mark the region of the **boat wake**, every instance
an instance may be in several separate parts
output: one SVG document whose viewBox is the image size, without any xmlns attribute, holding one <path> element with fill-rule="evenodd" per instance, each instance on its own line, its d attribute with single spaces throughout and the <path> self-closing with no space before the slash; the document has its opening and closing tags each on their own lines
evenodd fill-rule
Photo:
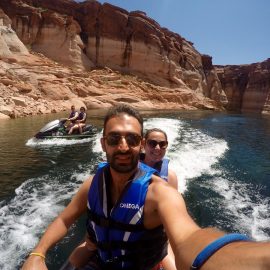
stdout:
<svg viewBox="0 0 270 270">
<path fill-rule="evenodd" d="M 74 173 L 71 177 L 70 181 L 64 181 L 61 179 L 62 175 L 55 176 L 47 175 L 28 180 L 15 190 L 15 194 L 14 199 L 2 201 L 0 205 L 1 226 L 0 227 L 0 252 L 1 256 L 0 269 L 11 270 L 18 269 L 18 266 L 24 261 L 25 257 L 34 247 L 37 243 L 41 234 L 47 226 L 64 208 L 66 204 L 74 194 L 83 181 L 86 179 L 90 172 L 87 169 L 84 174 Z"/>
<path fill-rule="evenodd" d="M 200 131 L 190 127 L 184 121 L 175 119 L 155 118 L 151 119 L 147 119 L 145 123 L 146 129 L 157 127 L 159 127 L 167 133 L 169 144 L 167 151 L 167 155 L 170 160 L 170 167 L 176 172 L 178 179 L 178 188 L 181 193 L 184 193 L 187 189 L 188 185 L 188 181 L 205 173 L 211 170 L 212 166 L 217 163 L 224 154 L 228 148 L 227 143 L 223 140 L 217 139 L 205 134 Z"/>
<path fill-rule="evenodd" d="M 251 185 L 253 184 L 242 183 L 234 179 L 226 179 L 222 177 L 217 177 L 210 183 L 215 191 L 220 195 L 220 199 L 216 207 L 221 208 L 221 210 L 227 218 L 228 222 L 232 223 L 235 230 L 245 233 L 252 237 L 253 239 L 262 241 L 269 239 L 270 232 L 269 228 L 270 220 L 270 215 L 269 211 L 270 205 L 270 199 L 262 197 L 261 192 L 265 187 Z"/>
<path fill-rule="evenodd" d="M 66 145 L 83 144 L 88 143 L 93 140 L 93 138 L 75 139 L 54 138 L 52 139 L 41 139 L 31 138 L 26 142 L 26 146 L 34 147 L 47 146 L 57 146 Z"/>
</svg>

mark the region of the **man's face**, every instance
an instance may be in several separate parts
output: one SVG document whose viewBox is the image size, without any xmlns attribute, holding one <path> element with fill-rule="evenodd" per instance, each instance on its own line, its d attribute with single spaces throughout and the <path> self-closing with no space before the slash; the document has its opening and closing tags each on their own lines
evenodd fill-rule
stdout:
<svg viewBox="0 0 270 270">
<path fill-rule="evenodd" d="M 106 124 L 104 136 L 101 140 L 102 148 L 105 153 L 106 151 L 107 161 L 109 162 L 112 169 L 119 173 L 129 173 L 133 171 L 138 165 L 139 155 L 141 147 L 141 128 L 140 124 L 137 119 L 133 117 L 126 114 L 121 115 L 113 117 Z"/>
</svg>

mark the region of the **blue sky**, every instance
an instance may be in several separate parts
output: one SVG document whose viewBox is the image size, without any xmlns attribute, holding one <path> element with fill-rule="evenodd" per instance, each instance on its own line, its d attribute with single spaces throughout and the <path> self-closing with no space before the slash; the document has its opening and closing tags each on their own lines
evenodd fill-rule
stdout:
<svg viewBox="0 0 270 270">
<path fill-rule="evenodd" d="M 179 34 L 186 39 L 194 43 L 194 47 L 202 54 L 207 54 L 212 56 L 213 64 L 248 64 L 263 61 L 270 57 L 270 0 L 110 0 L 104 1 L 100 0 L 101 3 L 107 2 L 125 9 L 129 11 L 138 10 L 146 12 L 148 16 L 157 21 L 161 26 Z"/>
</svg>

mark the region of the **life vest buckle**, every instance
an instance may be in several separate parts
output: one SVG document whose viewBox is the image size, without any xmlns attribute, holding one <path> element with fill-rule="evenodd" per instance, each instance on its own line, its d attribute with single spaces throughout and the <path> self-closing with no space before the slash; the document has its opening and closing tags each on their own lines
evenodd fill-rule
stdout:
<svg viewBox="0 0 270 270">
<path fill-rule="evenodd" d="M 112 257 L 114 258 L 107 259 L 106 262 L 107 263 L 109 264 L 110 262 L 110 264 L 115 263 L 120 260 L 119 259 L 118 257 Z"/>
<path fill-rule="evenodd" d="M 103 227 L 109 227 L 111 224 L 110 220 L 105 218 L 102 218 L 101 216 L 100 220 L 100 224 L 99 225 Z"/>
</svg>

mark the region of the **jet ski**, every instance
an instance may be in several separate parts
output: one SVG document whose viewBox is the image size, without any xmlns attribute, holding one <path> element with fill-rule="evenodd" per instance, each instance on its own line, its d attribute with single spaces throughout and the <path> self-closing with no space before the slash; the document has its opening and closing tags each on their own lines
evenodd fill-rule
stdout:
<svg viewBox="0 0 270 270">
<path fill-rule="evenodd" d="M 36 133 L 34 137 L 37 139 L 50 139 L 54 138 L 75 139 L 82 139 L 90 137 L 97 131 L 97 128 L 96 128 L 90 124 L 87 124 L 83 129 L 83 131 L 81 135 L 78 130 L 75 130 L 74 133 L 73 133 L 69 135 L 66 126 L 64 125 L 67 120 L 68 119 L 58 119 L 47 123 L 43 128 L 42 127 L 38 133 Z"/>
</svg>

